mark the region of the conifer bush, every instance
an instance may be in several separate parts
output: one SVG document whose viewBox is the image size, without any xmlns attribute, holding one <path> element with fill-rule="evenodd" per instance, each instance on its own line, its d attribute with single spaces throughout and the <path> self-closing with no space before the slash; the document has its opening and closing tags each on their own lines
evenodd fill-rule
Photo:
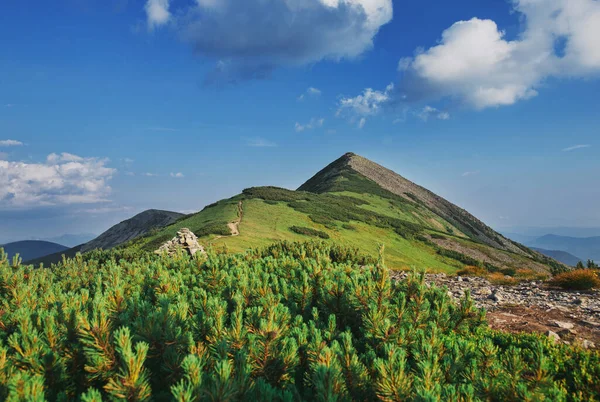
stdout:
<svg viewBox="0 0 600 402">
<path fill-rule="evenodd" d="M 139 401 L 351 401 L 438 401 L 599 400 L 600 356 L 596 353 L 553 343 L 541 336 L 502 334 L 488 329 L 483 312 L 475 308 L 468 295 L 456 305 L 450 300 L 446 290 L 425 286 L 421 273 L 401 282 L 391 281 L 383 261 L 368 261 L 354 250 L 318 242 L 277 244 L 265 249 L 233 255 L 213 253 L 191 257 L 184 253 L 171 258 L 150 254 L 129 254 L 125 251 L 91 253 L 45 268 L 12 264 L 0 250 L 0 399 L 11 401 L 57 401 L 78 400 L 90 402 L 116 400 Z"/>
<path fill-rule="evenodd" d="M 571 271 L 559 274 L 555 276 L 550 280 L 550 284 L 570 290 L 587 290 L 595 288 L 600 288 L 600 278 L 598 270 L 588 269 L 577 269 Z"/>
</svg>

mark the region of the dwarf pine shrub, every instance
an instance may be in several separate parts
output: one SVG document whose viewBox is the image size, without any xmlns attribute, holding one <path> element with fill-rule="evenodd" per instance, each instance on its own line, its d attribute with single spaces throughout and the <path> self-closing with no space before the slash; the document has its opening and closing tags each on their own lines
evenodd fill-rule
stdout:
<svg viewBox="0 0 600 402">
<path fill-rule="evenodd" d="M 401 282 L 392 282 L 382 260 L 371 265 L 355 251 L 321 243 L 286 243 L 235 255 L 211 253 L 192 258 L 183 253 L 174 257 L 122 252 L 102 252 L 67 260 L 48 269 L 14 264 L 0 251 L 0 399 L 11 401 L 123 400 L 132 401 L 304 401 L 438 401 L 523 401 L 599 400 L 600 357 L 597 353 L 554 344 L 540 336 L 503 334 L 488 329 L 483 312 L 475 308 L 468 295 L 458 305 L 452 302 L 444 289 L 426 287 L 420 274 Z"/>
<path fill-rule="evenodd" d="M 550 284 L 571 290 L 587 290 L 595 288 L 600 288 L 600 280 L 599 271 L 591 269 L 578 269 L 559 274 L 555 276 L 550 280 Z"/>
</svg>

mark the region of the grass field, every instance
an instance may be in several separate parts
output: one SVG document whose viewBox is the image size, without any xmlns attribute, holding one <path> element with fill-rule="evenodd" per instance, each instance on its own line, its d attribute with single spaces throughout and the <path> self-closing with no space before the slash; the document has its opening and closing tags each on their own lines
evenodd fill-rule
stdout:
<svg viewBox="0 0 600 402">
<path fill-rule="evenodd" d="M 238 219 L 238 202 L 242 199 L 243 211 L 243 219 L 239 225 L 239 236 L 225 236 L 218 234 L 209 234 L 199 238 L 200 244 L 219 250 L 225 249 L 229 252 L 242 252 L 250 248 L 263 247 L 282 240 L 295 241 L 307 241 L 312 237 L 295 233 L 289 229 L 293 226 L 311 228 L 327 233 L 331 237 L 328 241 L 350 246 L 375 257 L 381 244 L 385 246 L 386 262 L 390 268 L 398 270 L 407 270 L 415 267 L 433 272 L 442 272 L 451 273 L 464 268 L 465 264 L 449 258 L 438 255 L 433 247 L 417 240 L 404 238 L 395 232 L 393 228 L 381 227 L 365 222 L 355 221 L 324 224 L 316 223 L 307 214 L 290 207 L 287 202 L 264 201 L 258 198 L 246 199 L 241 195 L 220 202 L 194 215 L 187 217 L 164 229 L 130 243 L 127 247 L 151 251 L 156 249 L 164 242 L 175 236 L 178 230 L 185 227 L 195 231 L 214 222 L 231 222 Z M 378 214 L 408 221 L 436 230 L 448 226 L 443 220 L 426 210 L 415 209 L 408 211 L 394 205 L 387 199 L 372 195 L 343 192 L 338 196 L 350 196 L 366 201 L 359 207 Z"/>
</svg>

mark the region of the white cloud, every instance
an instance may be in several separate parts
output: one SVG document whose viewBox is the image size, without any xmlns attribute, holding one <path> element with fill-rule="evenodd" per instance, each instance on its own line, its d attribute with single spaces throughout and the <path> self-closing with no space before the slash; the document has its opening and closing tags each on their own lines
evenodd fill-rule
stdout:
<svg viewBox="0 0 600 402">
<path fill-rule="evenodd" d="M 246 140 L 246 142 L 247 146 L 252 147 L 275 147 L 278 145 L 277 144 L 271 141 L 270 141 L 263 138 L 258 137 L 254 138 L 250 138 Z"/>
<path fill-rule="evenodd" d="M 467 171 L 462 174 L 462 177 L 466 177 L 475 175 L 479 174 L 479 171 Z"/>
<path fill-rule="evenodd" d="M 166 132 L 175 132 L 179 131 L 179 129 L 167 127 L 150 127 L 146 128 L 147 131 Z"/>
<path fill-rule="evenodd" d="M 358 124 L 358 128 L 360 129 L 364 128 L 364 127 L 366 123 L 366 117 L 365 119 L 364 117 L 360 119 Z"/>
<path fill-rule="evenodd" d="M 563 152 L 568 152 L 580 149 L 589 148 L 592 146 L 588 144 L 579 144 L 581 145 L 576 145 L 572 146 L 562 149 Z"/>
<path fill-rule="evenodd" d="M 143 174 L 144 176 L 149 177 L 157 177 L 160 175 L 156 174 L 147 172 Z"/>
<path fill-rule="evenodd" d="M 441 120 L 447 120 L 450 118 L 450 114 L 447 112 L 438 110 L 438 109 L 428 105 L 424 107 L 419 111 L 414 113 L 416 117 L 425 122 L 426 122 L 432 117 Z"/>
<path fill-rule="evenodd" d="M 23 146 L 24 145 L 22 142 L 15 140 L 7 139 L 9 140 L 0 140 L 0 147 Z"/>
<path fill-rule="evenodd" d="M 12 162 L 0 160 L 0 207 L 28 207 L 105 202 L 111 191 L 108 182 L 117 171 L 106 166 L 109 160 L 100 158 L 83 158 L 72 154 L 64 153 L 59 155 L 53 154 L 49 155 L 45 163 Z"/>
<path fill-rule="evenodd" d="M 296 132 L 302 132 L 308 130 L 310 130 L 321 127 L 324 125 L 325 119 L 323 118 L 312 118 L 309 122 L 305 124 L 301 124 L 297 122 L 295 124 L 295 128 Z"/>
<path fill-rule="evenodd" d="M 355 97 L 344 97 L 339 101 L 337 114 L 338 116 L 347 111 L 362 116 L 369 116 L 374 115 L 380 112 L 382 107 L 390 100 L 394 86 L 394 84 L 389 84 L 384 91 L 379 91 L 368 88 L 364 90 L 362 94 Z"/>
<path fill-rule="evenodd" d="M 422 52 L 409 61 L 405 59 L 401 63 L 405 71 L 404 82 L 401 88 L 410 99 L 418 99 L 422 97 L 451 97 L 477 109 L 507 105 L 537 96 L 541 83 L 548 77 L 586 77 L 600 72 L 600 47 L 597 42 L 600 35 L 600 1 L 594 0 L 513 0 L 515 10 L 524 16 L 525 28 L 516 40 L 507 40 L 504 33 L 494 21 L 474 18 L 468 21 L 459 21 L 443 32 L 440 44 Z M 557 42 L 564 41 L 564 49 L 558 49 Z"/>
<path fill-rule="evenodd" d="M 169 10 L 170 4 L 170 0 L 147 0 L 145 7 L 145 12 L 146 12 L 148 28 L 152 30 L 159 26 L 166 24 L 171 18 L 171 14 Z"/>
<path fill-rule="evenodd" d="M 173 173 L 170 173 L 170 177 L 175 178 L 183 178 L 185 177 L 183 173 L 179 172 L 175 173 L 171 172 Z"/>
<path fill-rule="evenodd" d="M 299 101 L 303 101 L 304 100 L 306 96 L 315 97 L 319 97 L 322 93 L 322 91 L 320 89 L 312 87 L 309 87 L 306 91 L 306 92 L 302 94 L 297 98 Z"/>
<path fill-rule="evenodd" d="M 129 211 L 133 209 L 133 207 L 127 206 L 115 206 L 111 207 L 105 207 L 91 208 L 81 209 L 76 211 L 77 213 L 88 214 L 101 214 L 118 212 L 122 212 Z"/>
<path fill-rule="evenodd" d="M 426 49 L 417 49 L 414 57 L 402 57 L 397 65 L 402 76 L 393 93 L 389 93 L 378 105 L 405 103 L 421 104 L 443 99 L 451 100 L 478 110 L 508 105 L 537 96 L 547 78 L 591 78 L 600 76 L 600 0 L 510 0 L 514 11 L 521 16 L 522 30 L 515 39 L 509 39 L 503 30 L 493 20 L 476 18 L 457 22 L 444 31 L 438 44 Z"/>
<path fill-rule="evenodd" d="M 126 172 L 125 174 L 128 176 L 132 177 L 136 175 L 135 174 L 134 172 Z"/>
<path fill-rule="evenodd" d="M 275 1 L 255 0 L 198 0 L 181 5 L 179 9 L 170 11 L 168 1 L 150 0 L 146 3 L 149 27 L 154 27 L 170 21 L 180 37 L 191 44 L 198 55 L 206 59 L 216 62 L 216 67 L 208 80 L 233 81 L 265 77 L 275 68 L 283 66 L 302 66 L 326 59 L 335 61 L 357 57 L 373 46 L 373 40 L 381 27 L 393 18 L 392 0 L 279 0 Z"/>
</svg>

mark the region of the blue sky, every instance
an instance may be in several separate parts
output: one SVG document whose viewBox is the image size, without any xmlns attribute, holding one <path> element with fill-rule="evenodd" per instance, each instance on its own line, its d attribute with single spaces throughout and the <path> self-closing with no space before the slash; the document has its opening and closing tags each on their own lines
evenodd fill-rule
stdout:
<svg viewBox="0 0 600 402">
<path fill-rule="evenodd" d="M 253 185 L 275 185 L 294 188 L 344 152 L 353 151 L 382 164 L 462 206 L 494 227 L 529 226 L 600 226 L 599 195 L 600 162 L 597 157 L 600 117 L 600 3 L 596 0 L 474 0 L 405 2 L 386 0 L 188 0 L 59 0 L 52 2 L 23 1 L 6 3 L 0 18 L 0 188 L 0 242 L 33 236 L 48 237 L 65 233 L 98 232 L 149 207 L 190 212 Z"/>
</svg>

